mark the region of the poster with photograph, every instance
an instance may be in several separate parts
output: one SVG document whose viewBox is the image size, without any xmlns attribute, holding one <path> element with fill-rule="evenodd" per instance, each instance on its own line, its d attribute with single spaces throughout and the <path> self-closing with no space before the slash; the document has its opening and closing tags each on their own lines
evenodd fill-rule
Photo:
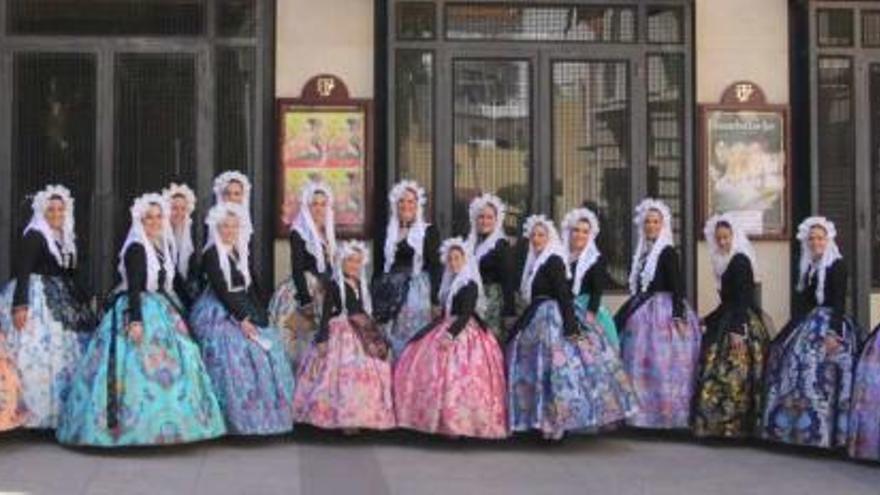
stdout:
<svg viewBox="0 0 880 495">
<path fill-rule="evenodd" d="M 703 220 L 717 213 L 727 213 L 736 216 L 751 236 L 765 238 L 784 237 L 788 232 L 787 202 L 787 148 L 788 134 L 786 112 L 780 109 L 755 110 L 746 109 L 705 108 L 703 112 L 703 164 L 702 168 Z"/>
<path fill-rule="evenodd" d="M 343 236 L 363 236 L 368 218 L 368 186 L 367 111 L 362 107 L 318 107 L 292 104 L 283 106 L 280 119 L 281 214 L 281 226 L 278 235 L 286 235 L 285 227 L 295 218 L 299 208 L 299 192 L 308 181 L 329 183 L 334 193 L 334 211 L 337 232 Z"/>
</svg>

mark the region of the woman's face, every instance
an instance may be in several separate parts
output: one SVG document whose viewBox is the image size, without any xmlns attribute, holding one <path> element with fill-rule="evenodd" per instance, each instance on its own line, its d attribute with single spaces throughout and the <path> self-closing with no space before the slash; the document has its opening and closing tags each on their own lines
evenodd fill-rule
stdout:
<svg viewBox="0 0 880 495">
<path fill-rule="evenodd" d="M 546 227 L 539 225 L 533 229 L 530 237 L 530 241 L 532 246 L 535 251 L 540 251 L 544 249 L 547 245 L 549 241 L 548 233 Z"/>
<path fill-rule="evenodd" d="M 180 195 L 172 196 L 170 221 L 173 227 L 178 228 L 184 227 L 188 214 L 187 202 L 184 196 Z"/>
<path fill-rule="evenodd" d="M 59 198 L 52 197 L 49 202 L 44 214 L 45 220 L 52 229 L 57 230 L 61 230 L 64 224 L 66 215 L 66 204 Z"/>
<path fill-rule="evenodd" d="M 142 220 L 143 227 L 146 234 L 151 240 L 157 240 L 161 238 L 162 234 L 163 213 L 161 207 L 155 204 L 151 204 L 148 209 Z"/>
<path fill-rule="evenodd" d="M 487 205 L 480 211 L 476 219 L 477 232 L 482 235 L 490 235 L 496 229 L 497 213 L 494 207 Z"/>
<path fill-rule="evenodd" d="M 447 258 L 447 262 L 449 267 L 452 272 L 458 274 L 463 270 L 466 261 L 464 253 L 458 248 L 454 248 L 449 251 Z"/>
<path fill-rule="evenodd" d="M 244 187 L 242 183 L 236 180 L 233 180 L 229 182 L 224 190 L 223 197 L 226 202 L 243 205 L 244 201 Z"/>
<path fill-rule="evenodd" d="M 328 204 L 328 198 L 323 192 L 317 192 L 312 197 L 309 207 L 310 214 L 316 225 L 316 226 L 321 227 L 326 223 Z"/>
<path fill-rule="evenodd" d="M 732 229 L 728 226 L 720 223 L 715 230 L 715 242 L 720 252 L 725 255 L 729 254 L 732 248 L 733 236 Z"/>
<path fill-rule="evenodd" d="M 570 250 L 574 252 L 579 252 L 586 248 L 591 236 L 591 224 L 585 220 L 580 220 L 571 228 L 570 235 Z"/>
<path fill-rule="evenodd" d="M 643 226 L 643 231 L 647 239 L 653 241 L 658 239 L 663 226 L 663 218 L 659 211 L 651 210 L 646 215 Z"/>
<path fill-rule="evenodd" d="M 820 258 L 825 252 L 827 247 L 828 241 L 827 231 L 822 226 L 815 226 L 810 229 L 808 239 L 808 247 L 814 258 Z"/>
<path fill-rule="evenodd" d="M 218 225 L 218 230 L 221 242 L 226 245 L 234 245 L 237 241 L 239 236 L 240 222 L 239 218 L 237 216 L 230 214 Z"/>
<path fill-rule="evenodd" d="M 349 255 L 344 259 L 343 266 L 343 272 L 346 277 L 354 279 L 358 279 L 360 276 L 362 266 L 364 261 L 362 252 L 356 251 Z"/>
<path fill-rule="evenodd" d="M 407 189 L 403 194 L 397 203 L 398 217 L 402 222 L 407 223 L 415 221 L 417 210 L 417 196 L 415 192 Z"/>
</svg>

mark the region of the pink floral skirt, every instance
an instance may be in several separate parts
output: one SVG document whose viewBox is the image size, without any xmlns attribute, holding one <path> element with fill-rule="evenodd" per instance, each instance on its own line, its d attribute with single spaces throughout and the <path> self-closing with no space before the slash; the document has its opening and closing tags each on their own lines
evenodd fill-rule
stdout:
<svg viewBox="0 0 880 495">
<path fill-rule="evenodd" d="M 455 320 L 448 317 L 422 338 L 410 343 L 401 355 L 394 372 L 394 387 L 395 405 L 399 426 L 433 434 L 498 439 L 508 437 L 505 370 L 502 350 L 493 335 L 480 327 L 473 318 L 453 340 L 446 330 Z"/>
<path fill-rule="evenodd" d="M 367 353 L 361 338 L 348 317 L 340 316 L 329 321 L 329 338 L 325 343 L 310 346 L 299 369 L 294 402 L 294 412 L 296 420 L 326 429 L 338 429 L 361 428 L 379 430 L 395 428 L 395 420 L 391 389 L 391 367 L 388 359 L 380 359 Z"/>
</svg>

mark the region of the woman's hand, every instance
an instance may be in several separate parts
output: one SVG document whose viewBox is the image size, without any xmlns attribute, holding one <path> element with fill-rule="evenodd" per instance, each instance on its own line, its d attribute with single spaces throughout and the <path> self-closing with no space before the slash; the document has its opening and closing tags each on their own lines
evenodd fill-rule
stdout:
<svg viewBox="0 0 880 495">
<path fill-rule="evenodd" d="M 593 312 L 588 310 L 586 313 L 585 318 L 586 322 L 590 325 L 595 325 L 597 320 L 596 314 Z"/>
<path fill-rule="evenodd" d="M 315 303 L 311 303 L 303 306 L 299 309 L 299 313 L 304 317 L 308 319 L 314 318 L 316 314 L 315 309 Z"/>
<path fill-rule="evenodd" d="M 684 319 L 680 318 L 676 318 L 672 321 L 674 322 L 674 327 L 680 338 L 686 338 L 687 334 L 687 323 Z"/>
<path fill-rule="evenodd" d="M 139 345 L 143 339 L 143 324 L 140 322 L 133 322 L 129 324 L 127 331 L 129 337 L 134 343 Z"/>
<path fill-rule="evenodd" d="M 439 306 L 432 306 L 431 311 L 431 315 L 432 319 L 436 319 L 441 317 L 443 309 Z"/>
<path fill-rule="evenodd" d="M 16 329 L 20 331 L 25 330 L 29 314 L 29 310 L 27 306 L 22 306 L 14 309 L 13 312 L 13 323 Z"/>
<path fill-rule="evenodd" d="M 246 319 L 241 322 L 241 329 L 244 334 L 248 339 L 256 341 L 259 335 L 259 329 L 248 319 Z"/>
</svg>

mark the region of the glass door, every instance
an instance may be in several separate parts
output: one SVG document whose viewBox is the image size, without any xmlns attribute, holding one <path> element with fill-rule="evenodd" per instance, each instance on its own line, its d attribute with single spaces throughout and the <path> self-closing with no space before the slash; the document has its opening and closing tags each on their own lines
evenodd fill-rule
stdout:
<svg viewBox="0 0 880 495">
<path fill-rule="evenodd" d="M 533 66 L 530 60 L 487 58 L 458 58 L 453 61 L 453 104 L 452 108 L 453 144 L 452 160 L 453 166 L 453 232 L 466 234 L 469 225 L 468 206 L 473 197 L 486 192 L 496 194 L 508 204 L 507 224 L 508 232 L 512 234 L 530 210 L 533 130 L 532 97 Z"/>
</svg>

